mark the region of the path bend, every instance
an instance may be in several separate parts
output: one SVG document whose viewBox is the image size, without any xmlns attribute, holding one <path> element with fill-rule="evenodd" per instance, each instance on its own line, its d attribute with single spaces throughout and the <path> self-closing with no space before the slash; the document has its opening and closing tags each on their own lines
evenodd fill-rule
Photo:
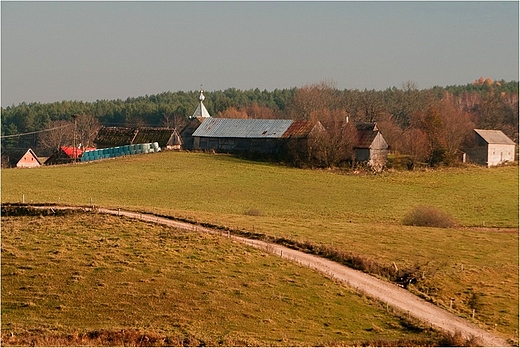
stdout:
<svg viewBox="0 0 520 348">
<path fill-rule="evenodd" d="M 127 211 L 116 209 L 95 208 L 96 212 L 121 216 L 159 224 L 186 230 L 214 234 L 225 235 L 229 238 L 253 247 L 258 248 L 286 259 L 294 261 L 302 265 L 316 270 L 336 279 L 361 293 L 385 303 L 394 308 L 443 331 L 453 333 L 459 332 L 466 338 L 476 337 L 483 346 L 496 347 L 510 346 L 506 340 L 500 337 L 480 328 L 474 324 L 424 300 L 412 294 L 408 291 L 394 284 L 382 280 L 327 259 L 314 255 L 291 249 L 277 244 L 246 238 L 185 222 L 176 221 L 150 214 Z M 52 209 L 79 209 L 76 207 L 59 207 L 53 206 Z M 34 207 L 48 209 L 52 207 L 40 207 Z"/>
</svg>

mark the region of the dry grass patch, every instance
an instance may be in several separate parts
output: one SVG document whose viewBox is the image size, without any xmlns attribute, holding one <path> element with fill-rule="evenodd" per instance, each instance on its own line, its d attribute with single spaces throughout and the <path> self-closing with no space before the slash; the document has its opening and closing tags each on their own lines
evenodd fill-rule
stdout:
<svg viewBox="0 0 520 348">
<path fill-rule="evenodd" d="M 223 237 L 193 233 L 117 217 L 93 214 L 73 214 L 68 216 L 46 217 L 2 217 L 2 250 L 10 250 L 2 258 L 2 345 L 142 345 L 239 346 L 312 346 L 335 342 L 339 345 L 350 345 L 354 342 L 384 339 L 395 342 L 402 340 L 414 345 L 425 342 L 434 345 L 442 338 L 438 333 L 418 325 L 412 329 L 378 303 L 356 294 L 336 282 L 310 270 Z"/>
<path fill-rule="evenodd" d="M 418 283 L 409 288 L 443 308 L 450 308 L 450 299 L 455 298 L 452 311 L 461 316 L 472 319 L 471 292 L 481 294 L 474 321 L 480 326 L 506 334 L 518 344 L 518 167 L 479 168 L 469 167 L 410 172 L 395 172 L 368 176 L 342 175 L 328 171 L 301 170 L 262 163 L 245 161 L 224 155 L 206 155 L 201 153 L 166 152 L 147 156 L 134 156 L 95 163 L 37 168 L 33 170 L 2 169 L 2 203 L 21 201 L 23 193 L 26 202 L 56 202 L 89 205 L 91 197 L 95 205 L 156 213 L 238 231 L 252 231 L 274 239 L 280 238 L 302 244 L 311 244 L 330 251 L 331 255 L 352 255 L 363 259 L 356 262 L 364 269 L 392 269 L 394 262 L 399 269 L 418 269 Z M 415 206 L 432 206 L 449 213 L 460 226 L 455 228 L 403 226 L 403 217 Z M 121 267 L 136 268 L 140 261 L 123 258 L 127 263 Z M 253 208 L 261 212 L 260 216 L 244 213 Z M 49 258 L 57 263 L 61 257 L 59 253 Z M 95 258 L 94 262 L 104 268 L 104 260 Z M 16 269 L 13 273 L 30 273 L 32 270 Z M 55 177 L 60 177 L 60 184 L 56 186 Z M 17 256 L 20 250 L 10 249 Z M 85 252 L 96 255 L 93 249 Z M 211 177 L 206 175 L 211 167 Z M 43 223 L 41 229 L 49 228 Z"/>
</svg>

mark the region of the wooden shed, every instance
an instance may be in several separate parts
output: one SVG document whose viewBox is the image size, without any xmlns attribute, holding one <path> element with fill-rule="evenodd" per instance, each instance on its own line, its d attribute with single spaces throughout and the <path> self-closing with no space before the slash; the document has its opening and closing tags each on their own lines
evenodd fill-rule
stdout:
<svg viewBox="0 0 520 348">
<path fill-rule="evenodd" d="M 469 147 L 464 148 L 464 152 L 466 152 L 466 161 L 490 167 L 499 165 L 508 162 L 515 162 L 515 150 L 516 146 L 515 142 L 510 139 L 500 130 L 490 130 L 474 129 L 473 137 Z"/>
<path fill-rule="evenodd" d="M 358 139 L 357 143 L 354 148 L 355 154 L 355 160 L 358 162 L 364 162 L 373 167 L 381 167 L 385 165 L 387 161 L 388 149 L 389 147 L 378 128 L 376 123 L 357 123 L 356 127 Z"/>
</svg>

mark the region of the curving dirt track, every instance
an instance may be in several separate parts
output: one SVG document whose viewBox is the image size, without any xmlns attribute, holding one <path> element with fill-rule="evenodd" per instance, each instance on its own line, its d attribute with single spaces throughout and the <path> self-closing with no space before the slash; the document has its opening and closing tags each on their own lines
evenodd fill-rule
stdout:
<svg viewBox="0 0 520 348">
<path fill-rule="evenodd" d="M 394 284 L 380 280 L 372 276 L 320 257 L 291 249 L 279 245 L 232 235 L 215 230 L 191 224 L 158 217 L 153 215 L 117 210 L 98 208 L 98 213 L 117 215 L 165 225 L 182 229 L 207 233 L 225 235 L 234 240 L 261 249 L 326 274 L 346 284 L 357 291 L 387 304 L 391 307 L 401 311 L 423 322 L 431 325 L 443 331 L 452 333 L 459 332 L 466 337 L 476 337 L 483 346 L 503 347 L 509 346 L 506 340 L 484 330 L 471 323 L 416 296 Z"/>
</svg>

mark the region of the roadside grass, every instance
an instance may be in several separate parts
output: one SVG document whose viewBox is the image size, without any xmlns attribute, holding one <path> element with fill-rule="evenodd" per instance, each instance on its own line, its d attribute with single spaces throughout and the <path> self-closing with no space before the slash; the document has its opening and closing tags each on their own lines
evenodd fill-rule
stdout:
<svg viewBox="0 0 520 348">
<path fill-rule="evenodd" d="M 489 330 L 507 334 L 514 344 L 518 344 L 518 318 L 519 260 L 518 256 L 519 244 L 518 231 L 474 228 L 433 228 L 376 224 L 352 224 L 345 226 L 326 226 L 326 224 L 309 224 L 304 228 L 284 225 L 280 226 L 263 226 L 258 219 L 255 223 L 254 231 L 264 231 L 267 235 L 294 240 L 303 244 L 310 242 L 335 250 L 354 253 L 367 261 L 391 268 L 394 264 L 401 270 L 412 272 L 418 282 L 409 286 L 410 291 Z M 471 302 L 474 296 L 478 297 L 478 306 Z"/>
<path fill-rule="evenodd" d="M 146 343 L 153 345 L 260 346 L 387 345 L 435 346 L 444 339 L 441 334 L 387 311 L 384 306 L 363 296 L 320 274 L 290 262 L 219 236 L 205 235 L 117 217 L 90 213 L 77 213 L 64 216 L 36 217 L 2 217 L 2 321 L 2 345 L 73 345 L 78 343 L 100 345 L 111 343 L 117 345 Z"/>
<path fill-rule="evenodd" d="M 468 167 L 411 172 L 393 172 L 376 175 L 352 175 L 334 171 L 298 169 L 241 160 L 225 155 L 167 152 L 84 164 L 28 169 L 2 169 L 2 202 L 20 202 L 23 194 L 26 202 L 45 202 L 81 205 L 97 205 L 156 213 L 241 231 L 250 231 L 305 243 L 310 242 L 363 256 L 388 267 L 394 264 L 400 269 L 413 269 L 418 276 L 418 282 L 410 286 L 410 290 L 425 298 L 466 318 L 471 318 L 475 308 L 475 322 L 485 328 L 503 333 L 518 345 L 518 266 L 519 262 L 518 223 L 518 166 L 492 168 Z M 450 214 L 459 225 L 455 228 L 443 229 L 402 225 L 403 218 L 417 206 L 430 206 Z"/>
</svg>

